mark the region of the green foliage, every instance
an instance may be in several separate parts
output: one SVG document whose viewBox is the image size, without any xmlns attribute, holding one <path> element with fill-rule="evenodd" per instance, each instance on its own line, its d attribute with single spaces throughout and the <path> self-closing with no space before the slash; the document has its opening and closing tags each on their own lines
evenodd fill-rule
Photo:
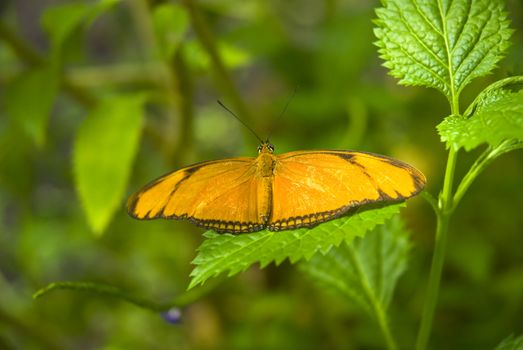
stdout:
<svg viewBox="0 0 523 350">
<path fill-rule="evenodd" d="M 384 65 L 390 69 L 390 74 L 400 79 L 400 83 L 406 85 L 418 85 L 436 88 L 444 94 L 451 102 L 472 79 L 489 74 L 503 56 L 509 44 L 508 40 L 512 32 L 509 28 L 509 21 L 503 9 L 504 5 L 502 0 L 436 1 L 395 0 L 384 2 L 385 6 L 376 10 L 378 18 L 375 33 L 378 38 L 379 54 L 385 61 Z"/>
<path fill-rule="evenodd" d="M 212 67 L 212 63 L 208 53 L 203 49 L 201 44 L 197 41 L 192 40 L 186 43 L 183 51 L 182 51 L 185 58 L 192 68 L 198 71 L 204 71 L 208 70 Z M 246 51 L 231 45 L 226 42 L 220 42 L 217 47 L 223 59 L 225 65 L 230 68 L 237 68 L 245 65 L 251 61 L 252 59 Z"/>
<path fill-rule="evenodd" d="M 515 339 L 513 335 L 511 335 L 502 341 L 495 349 L 496 350 L 522 350 L 523 348 L 523 334 L 516 338 Z"/>
<path fill-rule="evenodd" d="M 255 263 L 259 263 L 262 268 L 273 262 L 278 265 L 288 258 L 292 264 L 302 259 L 308 260 L 317 252 L 324 254 L 333 246 L 338 246 L 343 242 L 350 242 L 356 237 L 361 237 L 369 230 L 382 223 L 388 218 L 399 212 L 401 204 L 397 204 L 378 209 L 364 211 L 319 225 L 311 229 L 303 229 L 282 231 L 278 232 L 264 231 L 257 232 L 246 235 L 218 234 L 210 230 L 204 234 L 206 239 L 198 249 L 198 254 L 192 263 L 197 266 L 191 274 L 192 278 L 189 289 L 204 282 L 211 277 L 228 272 L 229 277 L 243 271 Z"/>
<path fill-rule="evenodd" d="M 41 147 L 45 142 L 45 133 L 48 120 L 59 86 L 58 76 L 54 68 L 48 67 L 39 67 L 25 72 L 20 75 L 11 83 L 6 92 L 6 110 L 12 121 L 20 127 L 34 142 L 37 146 Z"/>
<path fill-rule="evenodd" d="M 47 9 L 42 18 L 42 25 L 49 35 L 51 43 L 51 54 L 53 61 L 61 58 L 61 53 L 66 41 L 70 39 L 73 33 L 84 25 L 89 25 L 98 16 L 102 14 L 120 1 L 118 0 L 99 0 L 98 2 L 86 4 L 79 2 L 54 6 Z"/>
<path fill-rule="evenodd" d="M 384 2 L 384 7 L 377 10 L 377 16 L 375 33 L 378 39 L 379 52 L 391 74 L 405 85 L 417 85 L 435 88 L 447 97 L 452 114 L 437 127 L 442 141 L 447 143 L 449 151 L 442 188 L 437 201 L 429 197 L 437 216 L 436 239 L 423 314 L 415 349 L 423 350 L 428 347 L 437 301 L 446 252 L 446 245 L 449 228 L 450 217 L 463 196 L 477 176 L 499 155 L 523 146 L 520 142 L 523 135 L 522 95 L 518 92 L 502 91 L 503 84 L 499 82 L 486 89 L 463 115 L 460 111 L 460 92 L 475 78 L 489 74 L 504 55 L 509 45 L 509 38 L 512 32 L 502 0 L 491 1 L 487 0 L 453 1 L 436 0 L 420 2 L 413 0 L 393 0 Z M 488 143 L 490 147 L 478 158 L 465 175 L 454 193 L 455 171 L 458 162 L 458 152 L 461 147 L 470 150 L 483 143 Z M 522 77 L 513 77 L 513 81 L 519 81 Z"/>
<path fill-rule="evenodd" d="M 374 315 L 374 310 L 378 309 L 385 310 L 389 305 L 397 280 L 406 269 L 408 255 L 410 248 L 409 235 L 399 217 L 395 216 L 388 220 L 382 225 L 376 227 L 362 238 L 356 238 L 351 244 L 343 243 L 338 247 L 332 249 L 324 255 L 317 254 L 308 261 L 300 263 L 299 268 L 312 278 L 311 280 L 328 289 L 337 292 L 349 300 L 357 303 Z"/>
<path fill-rule="evenodd" d="M 523 323 L 521 308 L 521 203 L 523 197 L 521 153 L 512 152 L 479 176 L 500 155 L 521 147 L 521 76 L 495 81 L 520 68 L 523 56 L 521 1 L 508 0 L 517 33 L 507 61 L 499 61 L 506 51 L 511 32 L 502 0 L 385 0 L 377 11 L 376 30 L 381 57 L 402 84 L 430 86 L 446 94 L 452 111 L 423 89 L 401 89 L 379 71 L 372 35 L 373 2 L 308 1 L 297 7 L 295 1 L 173 1 L 60 0 L 29 8 L 1 1 L 0 23 L 0 347 L 65 349 L 76 343 L 79 347 L 117 349 L 164 349 L 170 343 L 181 349 L 241 349 L 250 348 L 319 349 L 376 349 L 384 347 L 396 349 L 392 333 L 402 348 L 414 348 L 415 327 L 422 321 L 415 349 L 439 348 L 476 349 L 499 342 L 499 335 Z M 261 134 L 274 127 L 271 138 L 279 151 L 330 148 L 353 148 L 393 155 L 422 169 L 428 177 L 428 189 L 421 195 L 431 203 L 437 218 L 433 218 L 427 205 L 416 201 L 403 214 L 417 241 L 412 253 L 397 215 L 398 205 L 347 217 L 307 230 L 258 233 L 234 236 L 206 232 L 203 240 L 192 225 L 167 220 L 134 221 L 125 214 L 125 193 L 166 172 L 196 161 L 246 155 L 255 150 L 239 125 L 216 105 L 216 99 L 224 99 L 234 112 Z M 166 324 L 157 313 L 173 306 L 184 307 L 182 328 Z M 313 290 L 309 279 L 296 277 L 294 266 L 305 270 L 320 287 L 340 293 L 349 303 Z M 239 278 L 222 283 L 225 278 L 255 265 L 279 264 L 286 259 L 299 264 L 248 271 Z M 443 159 L 442 144 L 432 135 L 435 117 L 453 114 L 439 125 L 440 135 L 448 147 L 448 159 Z M 352 305 L 353 300 L 369 310 L 379 324 L 378 330 Z M 301 86 L 283 118 L 275 122 L 295 85 Z M 497 349 L 521 348 L 521 337 L 506 339 Z M 464 112 L 459 104 L 490 83 Z M 474 152 L 461 159 L 462 152 L 484 145 L 485 150 L 474 162 Z M 116 298 L 153 311 L 145 312 L 111 300 Z M 462 99 L 460 93 L 472 80 L 475 84 Z M 194 255 L 198 254 L 191 282 L 189 276 Z M 439 317 L 436 304 L 446 311 L 444 319 Z M 428 267 L 430 251 L 435 250 L 429 275 Z M 46 298 L 30 299 L 35 290 Z M 408 263 L 409 267 L 398 284 L 397 279 Z M 447 320 L 469 320 L 449 326 Z M 105 232 L 98 240 L 91 231 Z M 460 199 L 472 189 L 467 202 Z M 431 226 L 437 225 L 434 243 Z"/>
<path fill-rule="evenodd" d="M 385 339 L 388 349 L 395 349 L 396 346 L 390 330 L 386 311 L 391 300 L 397 280 L 406 269 L 408 253 L 410 249 L 409 236 L 399 216 L 394 216 L 381 225 L 376 227 L 362 238 L 357 238 L 351 243 L 344 242 L 338 247 L 332 249 L 325 255 L 316 254 L 311 260 L 300 263 L 299 268 L 321 287 L 338 293 L 350 301 L 357 303 L 365 309 L 377 322 Z"/>
<path fill-rule="evenodd" d="M 452 147 L 457 150 L 463 147 L 465 150 L 469 151 L 485 143 L 493 147 L 498 146 L 502 141 L 509 140 L 513 140 L 523 142 L 523 90 L 515 92 L 503 90 L 494 90 L 478 104 L 473 114 L 468 118 L 461 116 L 448 116 L 438 127 L 438 131 L 441 137 L 442 142 L 446 142 L 448 147 Z"/>
<path fill-rule="evenodd" d="M 74 162 L 74 171 L 77 189 L 90 225 L 94 231 L 99 234 L 104 230 L 115 211 L 119 208 L 127 185 L 133 160 L 138 147 L 141 131 L 143 115 L 142 109 L 145 99 L 144 94 L 132 94 L 112 97 L 104 100 L 87 116 L 77 135 L 73 154 Z"/>
<path fill-rule="evenodd" d="M 154 8 L 153 15 L 154 27 L 161 55 L 164 59 L 169 60 L 172 58 L 189 27 L 189 18 L 184 8 L 180 4 L 165 3 L 159 5 Z"/>
<path fill-rule="evenodd" d="M 255 263 L 259 263 L 262 268 L 272 262 L 279 264 L 288 258 L 292 264 L 302 259 L 308 260 L 317 252 L 324 254 L 328 252 L 331 247 L 338 246 L 343 242 L 349 243 L 356 237 L 362 237 L 365 233 L 392 216 L 398 213 L 402 204 L 396 204 L 378 209 L 364 211 L 319 225 L 311 229 L 301 229 L 276 232 L 262 231 L 249 234 L 234 235 L 230 234 L 219 234 L 209 230 L 203 235 L 207 238 L 198 249 L 198 254 L 192 263 L 197 266 L 191 274 L 192 278 L 189 288 L 205 282 L 209 278 L 228 272 L 228 277 L 243 271 Z"/>
</svg>

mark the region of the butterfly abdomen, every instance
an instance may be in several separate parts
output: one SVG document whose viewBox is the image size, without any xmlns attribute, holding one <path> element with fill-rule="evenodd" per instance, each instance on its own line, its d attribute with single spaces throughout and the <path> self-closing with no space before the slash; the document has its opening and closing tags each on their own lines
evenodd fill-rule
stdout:
<svg viewBox="0 0 523 350">
<path fill-rule="evenodd" d="M 272 184 L 274 173 L 275 157 L 269 153 L 260 153 L 257 159 L 257 171 L 258 185 L 257 192 L 258 190 L 257 203 L 258 217 L 261 223 L 264 225 L 269 221 L 271 215 L 272 205 Z"/>
</svg>

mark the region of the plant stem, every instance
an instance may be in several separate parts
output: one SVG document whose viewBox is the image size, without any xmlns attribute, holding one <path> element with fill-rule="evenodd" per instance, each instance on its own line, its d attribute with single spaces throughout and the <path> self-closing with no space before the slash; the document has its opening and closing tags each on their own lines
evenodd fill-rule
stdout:
<svg viewBox="0 0 523 350">
<path fill-rule="evenodd" d="M 379 326 L 383 335 L 388 349 L 393 350 L 398 349 L 393 338 L 390 330 L 385 312 L 382 307 L 382 304 L 376 301 L 373 305 L 375 311 Z"/>
<path fill-rule="evenodd" d="M 509 140 L 503 142 L 495 148 L 489 148 L 483 153 L 478 158 L 463 178 L 458 187 L 454 196 L 454 206 L 457 206 L 461 199 L 475 179 L 492 161 L 501 155 L 508 152 L 516 149 L 523 148 L 523 143 L 514 143 Z"/>
<path fill-rule="evenodd" d="M 207 53 L 211 61 L 216 83 L 222 92 L 231 102 L 235 110 L 247 124 L 251 124 L 253 120 L 251 113 L 238 91 L 231 77 L 216 45 L 217 41 L 214 37 L 213 33 L 201 12 L 196 1 L 192 0 L 184 0 L 183 3 L 187 9 L 196 35 L 203 48 Z"/>
<path fill-rule="evenodd" d="M 453 200 L 452 193 L 454 174 L 457 158 L 457 151 L 451 149 L 449 153 L 445 174 L 443 189 L 439 197 L 438 210 L 436 211 L 437 217 L 437 227 L 435 241 L 435 250 L 433 254 L 427 294 L 420 327 L 416 344 L 416 350 L 422 350 L 426 349 L 429 340 L 436 306 L 438 297 L 441 278 L 445 256 L 448 234 L 448 229 L 449 221 L 453 207 Z"/>
<path fill-rule="evenodd" d="M 114 286 L 105 284 L 86 282 L 74 282 L 64 281 L 51 283 L 35 292 L 32 299 L 38 299 L 56 290 L 66 290 L 81 291 L 106 297 L 109 297 L 121 300 L 141 308 L 156 312 L 162 312 L 168 310 L 173 307 L 181 308 L 193 303 L 212 290 L 221 283 L 222 279 L 217 278 L 202 286 L 186 292 L 178 296 L 170 302 L 161 303 L 129 293 L 126 291 Z"/>
<path fill-rule="evenodd" d="M 29 66 L 34 67 L 43 66 L 49 63 L 46 57 L 42 55 L 21 38 L 10 28 L 0 20 L 0 41 L 4 41 L 13 51 L 18 58 Z M 79 103 L 86 108 L 91 107 L 96 104 L 96 98 L 88 91 L 76 85 L 63 73 L 60 78 L 62 86 L 66 92 L 67 92 Z"/>
</svg>

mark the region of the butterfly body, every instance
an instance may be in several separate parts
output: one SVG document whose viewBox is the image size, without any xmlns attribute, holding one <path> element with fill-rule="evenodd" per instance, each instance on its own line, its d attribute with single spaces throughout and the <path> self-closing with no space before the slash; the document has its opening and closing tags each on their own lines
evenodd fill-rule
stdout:
<svg viewBox="0 0 523 350">
<path fill-rule="evenodd" d="M 387 157 L 369 153 L 348 151 L 298 151 L 275 155 L 273 146 L 268 142 L 263 142 L 258 149 L 259 154 L 256 158 L 242 157 L 199 163 L 170 173 L 154 181 L 130 197 L 128 203 L 129 215 L 139 219 L 171 218 L 188 220 L 198 226 L 220 232 L 241 233 L 258 231 L 264 229 L 275 231 L 313 226 L 345 214 L 352 208 L 368 203 L 405 200 L 421 191 L 425 183 L 425 178 L 421 172 L 406 163 Z"/>
</svg>

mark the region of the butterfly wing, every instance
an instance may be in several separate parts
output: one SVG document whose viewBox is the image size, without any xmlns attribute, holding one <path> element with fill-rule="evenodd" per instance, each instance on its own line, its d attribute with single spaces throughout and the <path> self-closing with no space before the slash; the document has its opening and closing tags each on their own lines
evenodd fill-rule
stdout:
<svg viewBox="0 0 523 350">
<path fill-rule="evenodd" d="M 369 153 L 345 151 L 297 151 L 283 154 L 277 157 L 274 173 L 273 188 L 273 203 L 271 219 L 268 225 L 268 230 L 279 230 L 313 226 L 317 224 L 345 214 L 350 208 L 369 203 L 384 201 L 400 201 L 408 198 L 416 194 L 424 188 L 425 178 L 421 172 L 406 163 L 387 157 Z"/>
<path fill-rule="evenodd" d="M 199 163 L 168 174 L 152 182 L 130 197 L 128 201 L 128 211 L 130 215 L 138 219 L 152 219 L 156 218 L 185 219 L 199 226 L 221 232 L 252 232 L 263 228 L 258 211 L 257 201 L 259 188 L 257 179 L 255 158 L 242 157 Z"/>
</svg>

